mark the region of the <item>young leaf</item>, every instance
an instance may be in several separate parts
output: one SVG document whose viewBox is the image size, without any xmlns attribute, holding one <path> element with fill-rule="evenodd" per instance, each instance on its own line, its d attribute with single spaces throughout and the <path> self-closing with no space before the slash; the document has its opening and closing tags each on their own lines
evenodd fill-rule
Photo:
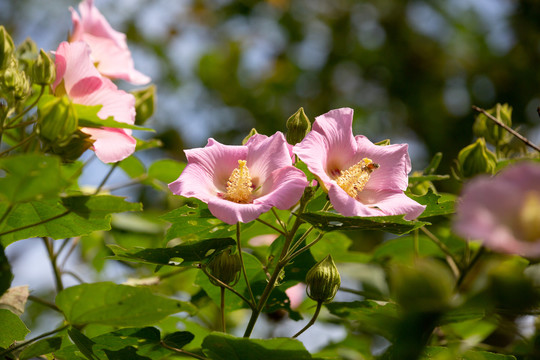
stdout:
<svg viewBox="0 0 540 360">
<path fill-rule="evenodd" d="M 94 353 L 92 349 L 95 343 L 90 339 L 79 331 L 77 328 L 72 328 L 67 331 L 69 336 L 76 346 L 85 357 L 90 360 L 97 360 L 98 358 Z"/>
<path fill-rule="evenodd" d="M 24 340 L 25 336 L 30 332 L 26 326 L 17 315 L 8 310 L 4 309 L 0 309 L 0 348 L 7 348 L 16 341 Z"/>
<path fill-rule="evenodd" d="M 287 338 L 277 338 L 266 340 L 257 339 L 237 338 L 230 335 L 219 333 L 213 333 L 206 337 L 202 344 L 202 348 L 205 355 L 213 360 L 273 360 L 277 359 L 298 360 L 307 360 L 314 359 L 300 341 Z"/>
<path fill-rule="evenodd" d="M 100 324 L 118 326 L 138 326 L 155 323 L 169 315 L 183 311 L 193 313 L 195 309 L 192 304 L 152 294 L 149 289 L 116 284 L 108 282 L 99 283 L 84 284 L 68 288 L 59 293 L 56 298 L 56 304 L 64 314 L 67 321 L 73 325 Z"/>
<path fill-rule="evenodd" d="M 418 218 L 421 219 L 434 216 L 445 215 L 449 215 L 455 213 L 454 206 L 455 202 L 453 198 L 450 194 L 434 194 L 431 189 L 424 195 L 420 196 L 410 195 L 412 199 L 423 205 L 426 205 L 426 209 L 424 211 Z"/>
<path fill-rule="evenodd" d="M 79 104 L 73 104 L 79 118 L 79 126 L 84 127 L 97 128 L 101 128 L 105 127 L 110 128 L 123 128 L 128 129 L 150 131 L 154 132 L 155 130 L 125 123 L 115 121 L 113 117 L 109 117 L 106 119 L 102 119 L 97 115 L 102 106 L 101 105 L 91 106 Z"/>
<path fill-rule="evenodd" d="M 115 245 L 109 245 L 109 248 L 113 251 L 115 255 L 112 259 L 119 260 L 124 260 L 151 264 L 166 265 L 190 266 L 195 263 L 199 263 L 205 260 L 213 253 L 237 243 L 231 238 L 216 238 L 199 241 L 186 242 L 170 248 L 138 249 L 127 250 Z"/>
<path fill-rule="evenodd" d="M 62 344 L 63 336 L 55 336 L 38 341 L 25 348 L 19 356 L 19 359 L 24 360 L 38 358 L 39 356 L 49 354 L 59 349 Z"/>
</svg>

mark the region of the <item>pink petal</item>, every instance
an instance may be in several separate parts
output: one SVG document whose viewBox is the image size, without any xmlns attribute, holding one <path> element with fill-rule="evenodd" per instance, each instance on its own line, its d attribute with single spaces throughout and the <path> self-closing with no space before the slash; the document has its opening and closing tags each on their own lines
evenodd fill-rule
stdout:
<svg viewBox="0 0 540 360">
<path fill-rule="evenodd" d="M 66 92 L 69 94 L 73 87 L 83 79 L 100 78 L 102 77 L 93 64 L 90 58 L 90 49 L 86 43 L 82 42 L 76 42 L 72 43 L 62 42 L 59 46 L 55 53 L 55 62 L 57 69 L 57 75 L 53 87 L 54 91 L 63 79 Z"/>
<path fill-rule="evenodd" d="M 273 171 L 284 167 L 293 165 L 291 159 L 286 143 L 285 137 L 280 131 L 269 137 L 257 134 L 251 137 L 245 146 L 248 148 L 247 163 L 252 179 L 253 184 L 255 188 L 264 183 L 267 178 L 271 177 Z"/>
<path fill-rule="evenodd" d="M 240 222 L 247 223 L 252 221 L 259 217 L 261 214 L 270 210 L 272 205 L 267 203 L 253 204 L 241 204 L 216 197 L 212 197 L 208 203 L 208 208 L 213 215 L 224 222 L 232 225 Z"/>
<path fill-rule="evenodd" d="M 92 50 L 92 59 L 97 65 L 98 70 L 104 75 L 113 78 L 117 78 L 125 80 L 135 84 L 145 84 L 149 82 L 150 78 L 135 70 L 132 57 L 127 45 L 125 34 L 117 31 L 112 28 L 105 18 L 93 4 L 93 0 L 85 0 L 78 5 L 81 17 L 71 8 L 74 29 L 70 41 L 77 41 L 81 40 L 87 42 Z"/>
<path fill-rule="evenodd" d="M 411 164 L 408 152 L 408 144 L 396 144 L 384 146 L 379 146 L 374 144 L 364 136 L 356 136 L 356 141 L 358 145 L 357 153 L 350 166 L 359 162 L 364 158 L 369 158 L 380 165 L 379 169 L 375 170 L 371 175 L 366 187 L 368 189 L 406 190 L 408 185 L 408 174 L 411 170 Z"/>
<path fill-rule="evenodd" d="M 301 198 L 305 188 L 309 185 L 305 175 L 301 170 L 291 166 L 288 166 L 274 171 L 271 177 L 267 179 L 260 192 L 265 195 L 255 199 L 254 203 L 269 203 L 273 207 L 284 210 L 290 208 L 296 204 Z"/>
<path fill-rule="evenodd" d="M 128 134 L 126 133 L 124 129 L 108 128 L 101 129 L 93 128 L 81 128 L 82 131 L 90 135 L 93 140 L 95 140 L 93 147 L 97 157 L 105 163 L 108 163 L 120 161 L 126 158 L 135 151 L 136 144 L 136 140 Z"/>
</svg>

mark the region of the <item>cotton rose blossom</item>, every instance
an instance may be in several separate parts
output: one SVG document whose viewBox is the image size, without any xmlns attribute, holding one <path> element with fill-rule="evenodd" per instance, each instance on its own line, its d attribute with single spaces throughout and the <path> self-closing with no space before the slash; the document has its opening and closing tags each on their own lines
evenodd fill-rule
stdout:
<svg viewBox="0 0 540 360">
<path fill-rule="evenodd" d="M 507 167 L 494 177 L 486 176 L 478 176 L 464 186 L 457 208 L 457 213 L 454 223 L 454 229 L 456 233 L 470 240 L 481 240 L 483 245 L 495 251 L 535 258 L 540 257 L 540 164 L 524 162 Z"/>
<path fill-rule="evenodd" d="M 311 131 L 293 150 L 315 176 L 326 191 L 335 210 L 345 216 L 371 216 L 404 215 L 406 220 L 414 220 L 424 211 L 425 207 L 403 194 L 408 185 L 408 173 L 412 170 L 407 144 L 396 144 L 384 146 L 375 145 L 363 135 L 353 136 L 352 130 L 353 110 L 349 108 L 341 108 L 329 112 L 316 118 Z"/>
<path fill-rule="evenodd" d="M 73 32 L 70 37 L 70 42 L 83 41 L 88 43 L 92 51 L 92 59 L 101 74 L 113 79 L 122 79 L 137 85 L 142 85 L 150 82 L 150 78 L 135 69 L 131 53 L 128 48 L 125 34 L 114 30 L 97 8 L 93 4 L 93 0 L 84 0 L 79 5 L 80 16 L 73 8 L 69 8 L 72 14 Z"/>
<path fill-rule="evenodd" d="M 55 53 L 56 79 L 53 85 L 53 90 L 57 96 L 67 95 L 73 103 L 93 106 L 98 105 L 102 106 L 97 115 L 102 119 L 112 116 L 115 121 L 134 125 L 135 117 L 135 101 L 134 96 L 119 89 L 107 78 L 101 76 L 90 59 L 90 47 L 84 42 L 80 41 L 74 43 L 62 42 Z M 89 134 L 94 141 L 93 149 L 100 160 L 106 163 L 117 162 L 129 156 L 135 151 L 136 141 L 131 135 L 131 129 L 107 128 L 80 128 L 84 133 Z"/>
<path fill-rule="evenodd" d="M 299 201 L 305 188 L 308 184 L 304 172 L 292 166 L 292 162 L 283 133 L 279 132 L 270 137 L 258 134 L 251 137 L 245 145 L 239 146 L 224 145 L 211 138 L 205 148 L 185 150 L 188 164 L 178 179 L 169 185 L 172 193 L 186 197 L 194 197 L 208 204 L 209 211 L 219 219 L 229 224 L 234 224 L 240 222 L 246 223 L 256 219 L 263 213 L 274 207 L 281 209 L 288 209 Z"/>
</svg>

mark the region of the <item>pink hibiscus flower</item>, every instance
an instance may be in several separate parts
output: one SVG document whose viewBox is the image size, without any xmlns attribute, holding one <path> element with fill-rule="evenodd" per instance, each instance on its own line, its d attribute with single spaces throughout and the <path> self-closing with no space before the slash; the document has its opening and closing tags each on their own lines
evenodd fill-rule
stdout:
<svg viewBox="0 0 540 360">
<path fill-rule="evenodd" d="M 275 207 L 279 209 L 288 209 L 298 202 L 308 184 L 304 173 L 293 166 L 283 134 L 279 132 L 270 137 L 256 134 L 243 146 L 231 146 L 221 144 L 213 139 L 209 139 L 206 147 L 189 150 L 185 150 L 188 164 L 178 179 L 169 185 L 170 190 L 175 194 L 187 197 L 195 197 L 208 204 L 208 208 L 214 216 L 229 224 L 240 222 L 246 223 L 256 219 L 259 215 Z"/>
<path fill-rule="evenodd" d="M 74 28 L 73 33 L 70 38 L 70 42 L 80 41 L 84 41 L 88 43 L 92 51 L 92 59 L 101 74 L 110 78 L 114 78 L 122 79 L 137 85 L 141 85 L 150 82 L 150 78 L 135 69 L 132 57 L 127 45 L 126 35 L 117 31 L 112 28 L 105 18 L 93 4 L 93 0 L 84 0 L 79 5 L 80 18 L 74 9 L 70 8 Z"/>
<path fill-rule="evenodd" d="M 476 177 L 464 186 L 461 197 L 457 207 L 457 213 L 454 224 L 454 231 L 464 237 L 471 240 L 481 240 L 485 246 L 495 251 L 529 257 L 540 257 L 540 165 L 532 163 L 521 163 L 507 168 L 494 177 L 484 176 Z"/>
<path fill-rule="evenodd" d="M 97 115 L 103 120 L 111 116 L 118 122 L 134 124 L 135 114 L 135 99 L 132 95 L 120 90 L 108 79 L 101 76 L 90 59 L 90 48 L 84 41 L 72 43 L 62 42 L 55 53 L 55 60 L 57 76 L 52 88 L 58 96 L 66 93 L 73 103 L 85 105 L 103 105 Z M 82 128 L 81 131 L 90 135 L 92 140 L 94 140 L 93 149 L 100 160 L 107 163 L 120 161 L 135 152 L 136 141 L 131 135 L 131 129 L 103 128 Z"/>
<path fill-rule="evenodd" d="M 405 219 L 412 220 L 419 216 L 426 208 L 403 194 L 408 184 L 408 174 L 411 170 L 411 166 L 407 144 L 396 144 L 385 146 L 376 146 L 364 136 L 353 136 L 352 131 L 353 110 L 349 108 L 341 108 L 329 112 L 316 118 L 311 132 L 293 150 L 315 176 L 328 193 L 334 209 L 345 216 L 380 216 L 405 214 Z"/>
</svg>

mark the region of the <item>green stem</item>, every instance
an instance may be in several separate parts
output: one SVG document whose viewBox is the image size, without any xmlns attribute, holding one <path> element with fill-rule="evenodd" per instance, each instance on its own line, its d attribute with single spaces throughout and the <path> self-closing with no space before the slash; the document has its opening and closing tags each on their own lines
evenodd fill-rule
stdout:
<svg viewBox="0 0 540 360">
<path fill-rule="evenodd" d="M 70 326 L 68 325 L 64 325 L 61 327 L 46 333 L 40 335 L 34 338 L 21 343 L 13 347 L 7 349 L 1 352 L 0 353 L 0 359 L 2 359 L 7 355 L 13 352 L 14 351 L 24 347 L 36 341 L 41 339 L 59 332 Z"/>
<path fill-rule="evenodd" d="M 56 256 L 54 253 L 53 245 L 51 240 L 50 239 L 46 237 L 42 237 L 42 239 L 44 243 L 47 250 L 48 254 L 54 274 L 57 292 L 61 292 L 64 288 L 61 276 L 61 272 L 57 265 L 56 259 L 57 260 Z"/>
<path fill-rule="evenodd" d="M 450 250 L 445 244 L 441 241 L 432 233 L 424 227 L 421 227 L 420 230 L 422 230 L 428 237 L 430 239 L 445 253 L 447 262 L 452 270 L 456 278 L 460 278 L 460 270 L 457 264 L 457 262 Z"/>
<path fill-rule="evenodd" d="M 34 138 L 36 135 L 36 133 L 32 133 L 32 134 L 17 144 L 1 152 L 0 151 L 0 156 L 2 156 L 7 153 L 8 153 L 17 148 L 24 145 Z"/>
<path fill-rule="evenodd" d="M 416 229 L 413 234 L 414 252 L 415 259 L 418 259 L 419 257 L 419 236 L 418 229 Z"/>
<path fill-rule="evenodd" d="M 255 220 L 271 228 L 277 232 L 284 236 L 286 236 L 286 233 L 281 230 L 280 229 L 265 221 L 258 218 Z"/>
<path fill-rule="evenodd" d="M 28 300 L 35 302 L 50 308 L 53 310 L 61 313 L 62 312 L 55 304 L 45 300 L 32 295 L 28 295 Z"/>
<path fill-rule="evenodd" d="M 194 358 L 202 360 L 211 360 L 207 358 L 206 357 L 195 354 L 182 349 L 179 349 L 168 345 L 163 341 L 160 342 L 162 346 L 168 349 L 176 352 L 182 354 L 193 357 Z"/>
<path fill-rule="evenodd" d="M 273 206 L 271 210 L 276 218 L 277 221 L 283 229 L 283 230 L 286 234 L 287 230 L 287 228 L 286 226 L 278 215 L 274 207 Z"/>
<path fill-rule="evenodd" d="M 458 290 L 461 286 L 466 276 L 470 271 L 476 264 L 485 251 L 485 247 L 481 246 L 479 249 L 471 260 L 466 268 L 461 272 L 460 276 L 457 281 L 456 286 Z"/>
<path fill-rule="evenodd" d="M 31 104 L 19 114 L 10 120 L 6 128 L 8 128 L 12 126 L 17 120 L 21 118 L 38 103 L 45 90 L 45 86 L 41 85 L 40 93 L 34 102 Z"/>
<path fill-rule="evenodd" d="M 243 274 L 250 297 L 252 303 L 255 304 L 256 302 L 255 298 L 252 291 L 247 275 L 244 262 L 243 259 L 241 243 L 241 227 L 240 222 L 238 222 L 236 228 L 236 234 L 238 251 L 240 259 L 242 272 Z"/>
<path fill-rule="evenodd" d="M 296 338 L 304 332 L 315 323 L 318 316 L 322 307 L 322 303 L 323 302 L 319 301 L 317 302 L 317 306 L 314 314 L 312 318 L 304 328 L 303 328 L 293 336 L 292 337 L 292 338 Z"/>
<path fill-rule="evenodd" d="M 221 319 L 222 327 L 222 332 L 225 333 L 226 333 L 225 311 L 225 287 L 221 286 L 220 287 L 220 295 L 221 299 L 220 306 Z"/>
<path fill-rule="evenodd" d="M 113 164 L 108 172 L 99 185 L 96 190 L 94 194 L 95 195 L 96 195 L 101 191 L 102 187 L 103 187 L 118 165 L 118 162 L 117 162 Z"/>
<path fill-rule="evenodd" d="M 3 128 L 6 129 L 13 129 L 23 127 L 30 125 L 34 123 L 36 123 L 37 120 L 29 120 L 29 121 L 18 123 L 18 124 Z"/>
<path fill-rule="evenodd" d="M 293 244 L 292 245 L 289 250 L 289 254 L 293 252 L 298 248 L 311 232 L 314 228 L 312 225 L 311 227 L 307 229 L 301 237 Z"/>
<path fill-rule="evenodd" d="M 286 258 L 285 261 L 288 262 L 290 261 L 302 253 L 307 250 L 314 245 L 320 240 L 321 240 L 324 235 L 325 234 L 321 232 L 317 237 L 317 238 L 313 240 L 313 241 L 302 248 L 293 253 Z"/>
<path fill-rule="evenodd" d="M 206 266 L 202 266 L 200 267 L 203 272 L 204 273 L 217 284 L 220 286 L 225 288 L 229 290 L 244 301 L 252 310 L 255 310 L 256 308 L 255 304 L 253 303 L 245 297 L 230 286 L 224 283 L 220 280 L 208 272 L 206 270 Z"/>
<path fill-rule="evenodd" d="M 71 212 L 71 210 L 67 210 L 62 213 L 52 217 L 48 219 L 43 220 L 36 223 L 27 225 L 0 233 L 0 236 L 2 236 L 15 232 L 23 230 L 49 222 L 65 216 Z"/>
</svg>

